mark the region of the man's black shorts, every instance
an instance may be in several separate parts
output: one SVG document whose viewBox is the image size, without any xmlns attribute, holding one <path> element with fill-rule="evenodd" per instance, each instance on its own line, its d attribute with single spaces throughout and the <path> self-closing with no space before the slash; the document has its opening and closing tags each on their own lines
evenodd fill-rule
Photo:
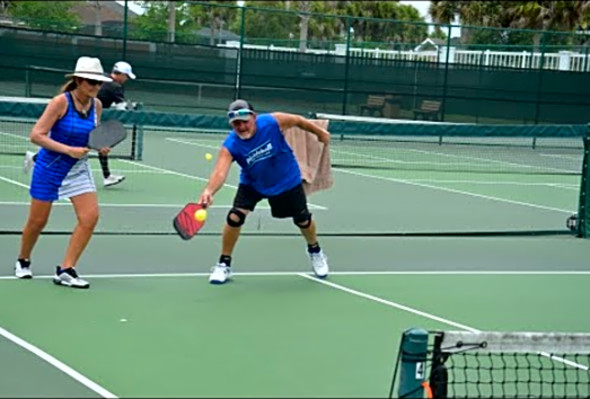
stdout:
<svg viewBox="0 0 590 399">
<path fill-rule="evenodd" d="M 272 216 L 276 218 L 286 218 L 309 213 L 307 206 L 307 199 L 301 183 L 293 188 L 275 196 L 266 197 L 251 187 L 246 185 L 240 184 L 233 203 L 233 207 L 253 211 L 257 203 L 267 197 L 270 206 Z"/>
</svg>

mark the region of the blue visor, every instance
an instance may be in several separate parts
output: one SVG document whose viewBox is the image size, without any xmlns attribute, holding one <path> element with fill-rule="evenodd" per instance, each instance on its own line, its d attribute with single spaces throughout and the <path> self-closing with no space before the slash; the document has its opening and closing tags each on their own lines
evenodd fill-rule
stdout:
<svg viewBox="0 0 590 399">
<path fill-rule="evenodd" d="M 248 109 L 239 109 L 237 110 L 229 111 L 227 114 L 228 120 L 229 118 L 229 123 L 234 122 L 232 121 L 236 120 L 248 121 L 250 118 L 254 113 L 252 110 Z"/>
</svg>

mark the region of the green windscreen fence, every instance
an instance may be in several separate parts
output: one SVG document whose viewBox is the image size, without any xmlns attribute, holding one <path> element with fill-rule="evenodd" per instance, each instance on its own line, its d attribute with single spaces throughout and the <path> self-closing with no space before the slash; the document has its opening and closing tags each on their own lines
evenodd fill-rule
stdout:
<svg viewBox="0 0 590 399">
<path fill-rule="evenodd" d="M 439 107 L 433 118 L 451 122 L 517 124 L 586 123 L 590 104 L 589 46 L 540 47 L 531 40 L 526 46 L 506 49 L 496 46 L 476 46 L 454 41 L 451 49 L 442 44 L 432 51 L 423 50 L 424 35 L 416 33 L 412 38 L 390 43 L 362 43 L 345 36 L 321 42 L 311 39 L 303 49 L 284 38 L 258 38 L 259 30 L 246 25 L 243 35 L 231 40 L 190 43 L 156 41 L 140 40 L 136 37 L 104 37 L 1 26 L 0 31 L 0 96 L 52 97 L 57 91 L 56 83 L 63 80 L 63 71 L 71 71 L 78 57 L 84 55 L 99 56 L 106 71 L 122 58 L 132 64 L 138 79 L 126 84 L 126 94 L 130 99 L 144 103 L 146 109 L 164 112 L 215 113 L 224 110 L 229 100 L 239 97 L 248 98 L 260 111 L 279 110 L 298 113 L 308 112 L 311 103 L 314 111 L 355 116 L 376 116 L 411 120 L 420 118 L 415 111 L 421 109 L 424 101 L 438 101 Z M 296 14 L 246 7 L 243 20 L 263 24 L 265 16 L 282 15 L 282 23 L 296 27 L 301 17 Z M 364 24 L 376 31 L 397 30 L 411 33 L 413 25 L 402 21 L 372 20 Z M 341 27 L 361 22 L 351 17 L 314 15 L 310 20 L 311 26 L 336 23 Z M 371 112 L 364 111 L 370 95 L 385 98 L 383 106 Z M 555 36 L 543 31 L 547 39 Z"/>
<path fill-rule="evenodd" d="M 419 122 L 352 117 L 317 112 L 307 115 L 313 119 L 328 120 L 331 139 L 329 149 L 334 187 L 309 196 L 309 207 L 321 227 L 320 234 L 345 235 L 400 235 L 563 234 L 588 235 L 588 125 L 514 125 Z M 204 187 L 215 162 L 207 161 L 205 154 L 216 155 L 230 129 L 223 113 L 200 115 L 140 110 L 124 111 L 106 109 L 102 120 L 118 119 L 129 129 L 128 140 L 113 150 L 110 166 L 113 173 L 126 175 L 126 180 L 119 186 L 104 189 L 98 160 L 94 157 L 90 159 L 101 205 L 101 218 L 96 232 L 106 234 L 174 234 L 171 219 L 186 202 L 195 201 Z M 45 107 L 46 99 L 0 98 L 0 212 L 5 232 L 19 233 L 27 216 L 31 175 L 23 171 L 24 152 L 39 150 L 27 139 L 32 126 Z M 239 183 L 239 168 L 234 164 L 223 189 L 218 193 L 203 234 L 219 234 Z M 255 235 L 279 234 L 298 235 L 291 223 L 272 218 L 267 204 L 264 200 L 245 224 L 244 233 Z M 45 232 L 64 233 L 71 230 L 74 214 L 68 201 L 57 201 Z M 566 223 L 575 214 L 574 223 Z"/>
</svg>

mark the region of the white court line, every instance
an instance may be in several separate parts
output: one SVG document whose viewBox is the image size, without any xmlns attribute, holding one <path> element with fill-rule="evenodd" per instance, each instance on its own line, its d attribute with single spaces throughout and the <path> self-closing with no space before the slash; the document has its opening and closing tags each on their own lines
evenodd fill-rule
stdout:
<svg viewBox="0 0 590 399">
<path fill-rule="evenodd" d="M 4 181 L 11 184 L 16 185 L 23 188 L 29 189 L 29 186 L 27 185 L 14 180 L 10 179 L 0 176 L 0 180 Z"/>
<path fill-rule="evenodd" d="M 472 327 L 447 319 L 404 305 L 355 290 L 349 288 L 341 285 L 330 282 L 326 280 L 319 279 L 309 274 L 300 273 L 299 276 L 353 295 L 379 303 L 432 320 L 454 327 L 469 331 L 475 333 L 480 333 L 482 331 Z M 576 368 L 586 371 L 590 370 L 590 367 L 572 361 L 567 359 L 544 352 L 539 352 L 540 355 L 575 368 Z"/>
<path fill-rule="evenodd" d="M 384 275 L 406 275 L 415 276 L 424 275 L 433 276 L 456 275 L 590 275 L 590 270 L 556 271 L 546 271 L 542 270 L 538 271 L 504 271 L 500 270 L 494 271 L 473 271 L 467 270 L 465 271 L 340 271 L 342 272 L 334 271 L 330 272 L 330 276 L 361 276 Z M 202 277 L 209 276 L 211 272 L 195 272 L 193 273 L 132 273 L 102 274 L 84 274 L 85 278 L 103 279 L 136 278 L 167 278 Z M 270 271 L 266 272 L 237 272 L 231 273 L 235 276 L 254 277 L 298 276 L 305 273 L 298 271 Z M 21 281 L 13 276 L 0 276 L 0 280 L 6 280 Z M 53 278 L 53 275 L 36 275 L 35 279 L 48 279 Z M 309 276 L 313 275 L 310 271 Z"/>
<path fill-rule="evenodd" d="M 35 346 L 20 338 L 1 327 L 0 328 L 0 335 L 17 345 L 35 355 L 72 378 L 81 384 L 85 386 L 102 397 L 116 399 L 117 396 L 83 375 L 47 353 Z"/>
<path fill-rule="evenodd" d="M 493 201 L 502 202 L 545 210 L 562 212 L 567 213 L 576 212 L 570 209 L 564 209 L 552 207 L 518 201 L 485 195 L 473 193 L 466 191 L 434 186 L 429 184 L 419 183 L 413 181 L 388 177 L 376 176 L 347 170 L 339 168 L 333 168 L 333 170 L 343 173 L 362 177 L 366 178 L 370 178 L 415 186 L 459 194 L 475 197 Z"/>
<path fill-rule="evenodd" d="M 481 331 L 472 327 L 459 323 L 425 312 L 391 301 L 386 300 L 375 296 L 351 289 L 338 284 L 336 284 L 326 280 L 322 280 L 308 274 L 301 273 L 300 276 L 316 282 L 345 292 L 357 296 L 392 307 L 429 319 L 458 328 L 472 332 L 479 332 Z"/>
<path fill-rule="evenodd" d="M 153 208 L 181 208 L 186 205 L 186 203 L 182 204 L 135 204 L 137 203 L 129 204 L 107 203 L 98 203 L 101 208 L 105 207 L 124 208 L 136 208 L 140 207 Z M 10 205 L 17 206 L 30 205 L 30 202 L 8 201 L 0 201 L 0 205 Z M 228 209 L 231 208 L 231 205 L 211 205 L 210 208 Z M 70 205 L 70 202 L 62 202 L 58 203 L 54 203 L 53 206 L 61 206 Z M 270 206 L 261 206 L 256 209 L 270 209 Z"/>
<path fill-rule="evenodd" d="M 563 159 L 576 161 L 580 161 L 582 157 L 582 155 L 578 156 L 558 155 L 555 154 L 539 153 L 539 156 L 553 158 Z"/>
<path fill-rule="evenodd" d="M 489 181 L 477 180 L 448 180 L 426 179 L 412 179 L 413 182 L 428 183 L 455 184 L 459 184 L 486 185 L 506 185 L 529 186 L 544 186 L 560 188 L 567 189 L 579 189 L 579 184 L 575 185 L 573 184 L 569 185 L 559 182 L 555 183 L 553 182 L 530 182 L 508 181 L 501 181 L 493 180 Z"/>
<path fill-rule="evenodd" d="M 193 176 L 186 174 L 152 166 L 137 163 L 132 161 L 124 160 L 119 160 L 119 161 L 142 167 L 159 171 L 165 174 L 170 174 L 197 180 L 208 181 L 208 180 L 197 176 Z M 100 207 L 173 207 L 175 208 L 182 207 L 187 204 L 124 204 L 102 203 L 98 202 Z M 27 189 L 31 188 L 28 185 L 0 176 L 0 180 Z M 0 201 L 0 205 L 24 205 L 28 206 L 31 202 L 7 201 Z M 309 207 L 316 210 L 328 210 L 327 207 L 307 202 Z M 69 200 L 64 199 L 54 202 L 54 205 L 68 205 L 70 204 Z M 228 209 L 232 207 L 231 205 L 212 205 L 212 208 Z M 262 205 L 256 208 L 263 209 L 270 209 L 269 205 Z M 237 186 L 228 184 L 224 184 L 224 187 L 227 186 L 231 188 L 237 189 Z"/>
<path fill-rule="evenodd" d="M 235 273 L 235 275 L 246 276 L 299 276 L 353 295 L 379 303 L 451 326 L 476 333 L 481 331 L 472 327 L 400 304 L 358 291 L 324 280 L 317 279 L 311 273 L 285 272 L 251 272 L 249 273 Z M 445 271 L 439 272 L 431 271 L 417 272 L 332 272 L 331 275 L 360 274 L 364 275 L 377 274 L 402 274 L 413 275 L 430 274 L 434 275 L 447 274 L 459 275 L 464 274 L 539 274 L 543 275 L 548 274 L 581 274 L 590 275 L 590 271 L 473 271 Z M 167 277 L 208 276 L 210 273 L 166 273 L 160 274 L 155 273 L 151 274 L 120 274 L 86 275 L 85 278 L 145 278 L 154 277 L 158 278 Z M 79 380 L 78 378 L 86 379 L 68 367 L 66 373 L 103 396 L 107 398 L 116 398 L 114 395 L 89 380 Z M 60 365 L 67 367 L 60 362 L 17 337 L 12 336 L 16 339 L 32 348 L 29 348 L 17 343 L 63 371 Z M 589 367 L 546 353 L 540 353 L 544 356 L 571 366 L 587 371 Z M 0 276 L 0 280 L 7 280 L 20 281 L 12 276 Z M 11 334 L 0 328 L 0 335 L 4 333 Z M 50 278 L 53 276 L 38 276 L 36 278 Z M 43 355 L 48 357 L 56 362 L 55 364 L 47 359 Z M 94 384 L 94 389 L 85 383 Z M 102 389 L 101 393 L 95 389 Z M 36 353 L 33 348 L 41 353 Z"/>
<path fill-rule="evenodd" d="M 167 137 L 166 140 L 182 144 L 195 146 L 210 149 L 217 150 L 219 149 L 219 145 L 208 145 L 191 141 L 182 140 L 169 137 Z"/>
<path fill-rule="evenodd" d="M 29 185 L 10 179 L 0 176 L 0 180 L 4 181 L 11 184 L 24 188 L 28 190 L 30 187 Z M 16 202 L 9 201 L 5 202 L 0 202 L 0 204 L 7 205 L 24 205 L 29 206 L 31 202 Z M 60 199 L 55 202 L 54 201 L 54 205 L 63 205 L 70 204 L 70 203 L 68 199 Z"/>
<path fill-rule="evenodd" d="M 133 165 L 150 169 L 169 174 L 187 178 L 197 180 L 208 182 L 208 179 L 190 175 L 184 173 L 173 171 L 166 169 L 144 164 L 133 161 L 127 160 L 119 160 L 119 161 Z M 313 208 L 319 210 L 327 210 L 328 208 L 323 206 L 311 203 L 308 202 L 308 205 Z M 229 184 L 224 184 L 224 187 L 229 187 L 237 190 L 237 186 Z"/>
</svg>

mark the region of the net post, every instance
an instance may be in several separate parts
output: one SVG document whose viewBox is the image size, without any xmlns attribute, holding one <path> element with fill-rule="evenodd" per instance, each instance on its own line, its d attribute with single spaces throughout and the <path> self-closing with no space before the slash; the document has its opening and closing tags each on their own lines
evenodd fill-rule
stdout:
<svg viewBox="0 0 590 399">
<path fill-rule="evenodd" d="M 584 142 L 584 152 L 582 166 L 582 174 L 580 191 L 577 226 L 577 237 L 588 238 L 590 237 L 590 212 L 589 208 L 590 204 L 590 199 L 588 195 L 590 191 L 590 164 L 589 166 L 590 158 L 590 123 L 587 127 L 585 134 L 583 138 Z"/>
<path fill-rule="evenodd" d="M 403 398 L 423 398 L 424 392 L 423 383 L 425 379 L 428 336 L 428 331 L 417 328 L 412 328 L 404 331 L 400 348 L 401 364 L 398 393 L 398 397 Z M 392 392 L 393 390 L 393 385 L 395 381 L 392 381 Z"/>
<path fill-rule="evenodd" d="M 133 155 L 134 155 L 133 159 L 140 161 L 142 160 L 143 150 L 143 124 L 138 122 L 134 122 L 133 127 L 133 140 L 134 138 L 133 146 Z M 137 111 L 141 111 L 143 108 L 143 103 L 137 103 L 135 109 Z"/>
<path fill-rule="evenodd" d="M 31 79 L 31 73 L 30 66 L 26 66 L 28 67 L 25 70 L 25 97 L 31 97 L 31 91 L 32 93 L 31 84 L 32 86 Z"/>
</svg>

